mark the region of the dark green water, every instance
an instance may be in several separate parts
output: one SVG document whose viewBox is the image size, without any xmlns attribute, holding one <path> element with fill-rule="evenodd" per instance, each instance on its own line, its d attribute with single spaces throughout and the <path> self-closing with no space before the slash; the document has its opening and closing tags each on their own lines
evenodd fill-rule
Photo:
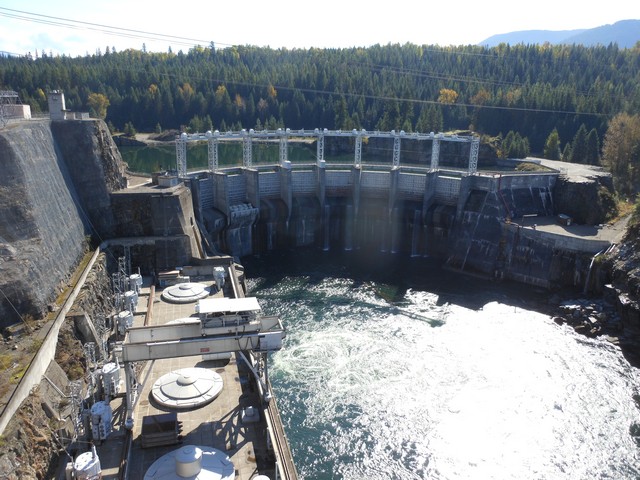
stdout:
<svg viewBox="0 0 640 480">
<path fill-rule="evenodd" d="M 129 171 L 148 174 L 158 171 L 176 169 L 176 152 L 174 144 L 166 146 L 126 147 L 119 147 L 123 159 L 129 166 Z M 279 164 L 279 145 L 275 143 L 256 143 L 252 145 L 253 165 Z M 242 166 L 243 157 L 242 144 L 237 142 L 235 143 L 220 143 L 218 148 L 219 156 L 219 167 Z M 208 157 L 207 148 L 206 144 L 188 144 L 187 159 L 188 170 L 200 170 L 208 168 Z M 288 159 L 293 163 L 312 163 L 316 161 L 316 155 L 315 144 L 296 144 L 288 146 Z M 348 163 L 353 161 L 353 154 L 332 157 L 331 161 Z"/>
<path fill-rule="evenodd" d="M 123 159 L 129 166 L 129 171 L 149 174 L 163 170 L 175 170 L 177 166 L 175 145 L 157 145 L 141 147 L 119 147 Z M 259 142 L 252 143 L 252 164 L 257 165 L 276 165 L 280 163 L 279 142 Z M 242 143 L 237 142 L 220 142 L 218 146 L 219 168 L 243 166 L 243 154 Z M 208 169 L 208 147 L 206 142 L 187 143 L 187 170 L 192 171 Z M 288 159 L 293 163 L 315 163 L 317 159 L 316 154 L 316 143 L 290 142 L 288 146 Z M 391 146 L 370 152 L 363 149 L 361 163 L 392 166 L 393 151 Z M 404 151 L 406 155 L 401 158 L 401 165 L 406 166 L 429 168 L 431 160 L 430 154 L 420 154 L 409 147 Z M 439 165 L 466 170 L 468 157 L 459 153 L 454 155 L 441 154 Z M 325 149 L 325 161 L 329 163 L 350 164 L 354 162 L 355 152 L 332 153 L 335 149 Z M 516 171 L 516 164 L 498 164 L 488 159 L 480 159 L 478 169 L 488 172 Z M 543 167 L 531 164 L 532 171 L 536 171 Z"/>
<path fill-rule="evenodd" d="M 258 297 L 265 313 L 281 315 L 288 332 L 283 349 L 271 358 L 271 377 L 299 472 L 304 479 L 640 479 L 639 437 L 640 413 L 633 396 L 640 390 L 640 376 L 618 349 L 602 339 L 587 339 L 538 312 L 536 306 L 545 301 L 544 292 L 487 283 L 443 271 L 430 259 L 404 259 L 394 255 L 358 256 L 358 252 L 337 253 L 300 250 L 281 255 L 269 255 L 244 259 L 251 293 Z"/>
</svg>

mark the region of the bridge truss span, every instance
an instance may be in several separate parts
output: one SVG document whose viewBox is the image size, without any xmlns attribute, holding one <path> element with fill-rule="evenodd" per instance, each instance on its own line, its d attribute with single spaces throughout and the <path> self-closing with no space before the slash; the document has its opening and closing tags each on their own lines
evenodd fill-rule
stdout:
<svg viewBox="0 0 640 480">
<path fill-rule="evenodd" d="M 440 133 L 410 133 L 392 130 L 388 132 L 378 131 L 355 130 L 348 131 L 323 129 L 305 130 L 292 130 L 288 128 L 274 130 L 248 130 L 221 132 L 217 131 L 191 134 L 183 133 L 176 137 L 176 156 L 178 177 L 187 178 L 187 143 L 197 141 L 208 141 L 208 170 L 213 173 L 219 169 L 218 154 L 218 147 L 220 142 L 242 142 L 243 151 L 242 166 L 246 168 L 251 168 L 253 164 L 253 153 L 252 146 L 254 141 L 268 141 L 279 142 L 279 159 L 281 166 L 286 167 L 291 166 L 288 157 L 288 141 L 293 138 L 313 139 L 316 143 L 316 159 L 319 166 L 325 164 L 325 141 L 327 137 L 345 137 L 354 139 L 354 155 L 353 166 L 361 166 L 362 160 L 363 140 L 368 139 L 393 139 L 392 161 L 392 167 L 399 167 L 401 163 L 401 150 L 402 142 L 413 141 L 432 141 L 432 152 L 430 162 L 430 170 L 439 170 L 441 142 L 453 142 L 470 144 L 467 172 L 472 175 L 477 172 L 479 147 L 479 137 L 472 135 L 463 135 Z"/>
</svg>

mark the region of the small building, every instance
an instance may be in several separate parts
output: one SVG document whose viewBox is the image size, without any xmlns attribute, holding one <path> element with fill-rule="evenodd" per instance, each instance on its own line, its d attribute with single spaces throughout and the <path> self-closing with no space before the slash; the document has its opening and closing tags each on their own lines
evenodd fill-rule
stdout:
<svg viewBox="0 0 640 480">
<path fill-rule="evenodd" d="M 5 90 L 0 92 L 0 125 L 10 119 L 31 119 L 31 113 L 30 106 L 21 104 L 17 92 Z"/>
<path fill-rule="evenodd" d="M 51 120 L 85 120 L 90 118 L 89 113 L 85 112 L 74 112 L 66 109 L 64 94 L 61 90 L 54 90 L 49 92 L 48 99 L 49 112 Z"/>
<path fill-rule="evenodd" d="M 174 171 L 162 171 L 160 172 L 154 172 L 152 175 L 152 184 L 164 188 L 177 186 L 180 182 L 177 173 Z"/>
<path fill-rule="evenodd" d="M 67 117 L 67 111 L 65 106 L 65 102 L 64 93 L 59 90 L 49 91 L 48 99 L 48 103 L 50 116 L 51 120 L 65 120 Z"/>
<path fill-rule="evenodd" d="M 564 214 L 560 214 L 557 216 L 557 220 L 560 225 L 569 226 L 572 224 L 572 219 L 573 218 L 568 215 Z"/>
</svg>

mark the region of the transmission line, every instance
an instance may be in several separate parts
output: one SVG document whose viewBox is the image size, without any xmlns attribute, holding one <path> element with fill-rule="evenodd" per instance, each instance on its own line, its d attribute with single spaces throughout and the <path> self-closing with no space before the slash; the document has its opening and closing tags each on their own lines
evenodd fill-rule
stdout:
<svg viewBox="0 0 640 480">
<path fill-rule="evenodd" d="M 4 7 L 0 7 L 0 16 L 71 29 L 85 29 L 126 38 L 172 42 L 185 46 L 204 45 L 212 43 L 211 41 L 112 26 L 29 12 Z M 273 85 L 277 90 L 290 91 L 296 90 L 307 93 L 322 95 L 340 95 L 351 98 L 363 98 L 376 100 L 406 102 L 417 104 L 429 104 L 443 106 L 456 106 L 470 108 L 476 108 L 557 114 L 582 115 L 608 117 L 612 115 L 596 112 L 584 112 L 549 109 L 540 109 L 525 107 L 489 105 L 479 105 L 468 103 L 457 103 L 449 104 L 434 100 L 427 100 L 335 91 L 330 91 L 306 88 L 297 88 L 280 85 Z M 421 78 L 470 83 L 476 83 L 501 86 L 513 86 L 521 87 L 525 85 L 515 82 L 491 80 L 468 76 L 458 76 L 418 70 L 370 63 L 350 63 L 349 65 L 361 66 L 376 71 L 382 71 Z M 459 51 L 454 48 L 431 49 L 427 48 L 428 51 L 446 54 L 469 55 L 498 58 L 496 55 L 488 53 Z M 232 81 L 208 78 L 209 81 L 214 81 L 221 84 L 260 88 L 267 88 L 268 85 L 250 82 Z M 178 74 L 161 73 L 160 76 L 178 77 Z M 221 42 L 212 42 L 217 45 L 232 46 Z M 573 92 L 578 95 L 589 96 L 589 93 Z M 129 71 L 135 71 L 135 69 L 125 69 Z"/>
<path fill-rule="evenodd" d="M 0 16 L 31 22 L 72 29 L 84 29 L 121 37 L 161 41 L 171 41 L 183 46 L 206 45 L 211 41 L 198 39 L 132 29 L 112 26 L 53 16 L 0 7 Z M 220 45 L 231 46 L 227 44 L 216 42 L 216 44 Z"/>
</svg>

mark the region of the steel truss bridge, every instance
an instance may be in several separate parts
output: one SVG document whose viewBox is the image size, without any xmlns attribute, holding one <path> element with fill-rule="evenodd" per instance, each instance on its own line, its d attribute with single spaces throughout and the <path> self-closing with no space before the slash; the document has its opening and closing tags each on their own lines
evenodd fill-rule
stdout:
<svg viewBox="0 0 640 480">
<path fill-rule="evenodd" d="M 325 138 L 330 137 L 350 137 L 355 139 L 354 160 L 354 165 L 360 166 L 362 162 L 362 146 L 364 138 L 379 138 L 394 139 L 392 163 L 393 167 L 400 167 L 401 141 L 432 141 L 432 148 L 430 170 L 437 170 L 439 166 L 441 142 L 449 142 L 470 143 L 468 170 L 469 175 L 477 173 L 480 140 L 478 136 L 459 136 L 455 134 L 435 133 L 409 133 L 393 130 L 389 132 L 358 130 L 346 131 L 321 129 L 307 130 L 292 130 L 288 128 L 284 129 L 256 131 L 252 129 L 248 130 L 221 132 L 217 131 L 191 134 L 183 133 L 176 137 L 176 148 L 177 170 L 179 177 L 187 177 L 187 143 L 194 141 L 208 141 L 208 169 L 212 172 L 219 170 L 218 146 L 220 142 L 233 141 L 243 142 L 243 167 L 251 168 L 253 162 L 252 145 L 254 141 L 263 141 L 267 140 L 279 142 L 279 161 L 282 166 L 290 165 L 288 158 L 288 141 L 293 138 L 316 138 L 317 150 L 316 156 L 318 164 L 325 162 L 324 154 Z"/>
</svg>

